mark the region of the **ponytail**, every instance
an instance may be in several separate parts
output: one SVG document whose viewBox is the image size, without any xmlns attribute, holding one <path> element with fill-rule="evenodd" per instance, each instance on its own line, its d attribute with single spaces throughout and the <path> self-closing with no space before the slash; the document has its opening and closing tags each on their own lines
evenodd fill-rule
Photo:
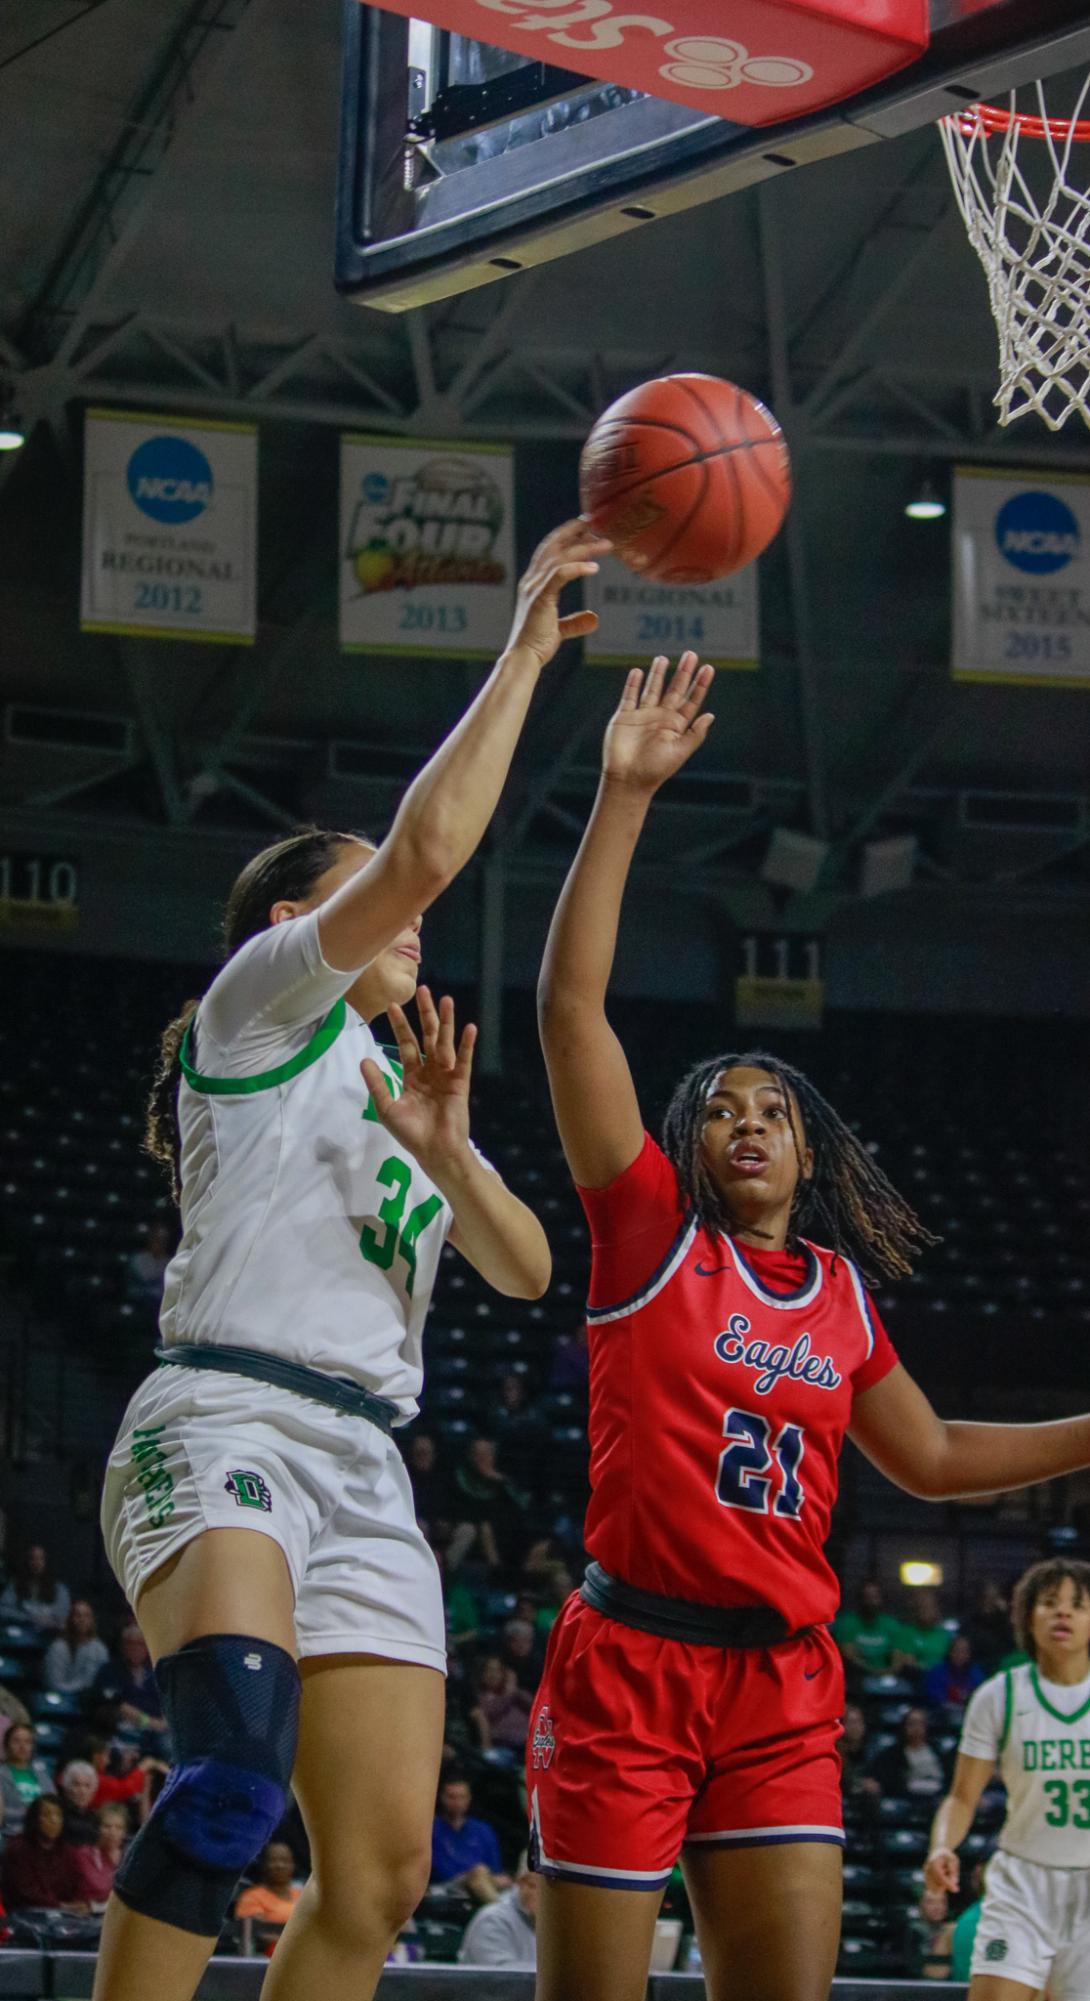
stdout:
<svg viewBox="0 0 1090 2001">
<path fill-rule="evenodd" d="M 224 956 L 228 960 L 247 941 L 269 927 L 271 906 L 280 901 L 307 901 L 322 875 L 335 864 L 344 848 L 353 844 L 373 846 L 364 836 L 310 826 L 261 851 L 246 864 L 233 885 L 224 913 L 223 928 Z M 201 1001 L 191 998 L 162 1033 L 156 1070 L 147 1104 L 143 1144 L 145 1152 L 168 1172 L 173 1200 L 180 1205 L 180 1132 L 177 1109 L 181 1045 Z"/>
</svg>

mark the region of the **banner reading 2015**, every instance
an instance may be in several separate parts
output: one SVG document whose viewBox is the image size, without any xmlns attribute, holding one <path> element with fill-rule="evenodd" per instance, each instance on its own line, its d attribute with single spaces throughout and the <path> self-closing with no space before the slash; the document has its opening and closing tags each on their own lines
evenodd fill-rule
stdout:
<svg viewBox="0 0 1090 2001">
<path fill-rule="evenodd" d="M 953 545 L 954 597 L 952 672 L 955 679 L 1090 687 L 1090 477 L 1062 472 L 1018 473 L 964 466 L 957 470 L 954 492 Z"/>
<path fill-rule="evenodd" d="M 257 426 L 203 419 L 193 423 L 136 412 L 89 410 L 86 417 L 81 618 L 83 630 L 235 644 L 253 644 L 256 608 Z"/>
<path fill-rule="evenodd" d="M 362 435 L 342 437 L 341 483 L 340 637 L 344 650 L 380 655 L 399 654 L 493 659 L 508 639 L 515 590 L 513 458 L 510 448 L 479 443 L 411 442 Z"/>
</svg>

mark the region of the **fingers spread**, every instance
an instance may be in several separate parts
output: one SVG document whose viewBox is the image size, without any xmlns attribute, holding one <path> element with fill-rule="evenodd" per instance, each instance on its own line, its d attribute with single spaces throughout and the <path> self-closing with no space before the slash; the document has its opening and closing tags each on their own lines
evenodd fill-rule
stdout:
<svg viewBox="0 0 1090 2001">
<path fill-rule="evenodd" d="M 668 663 L 667 656 L 655 656 L 647 673 L 642 692 L 639 706 L 643 708 L 659 705 L 664 678 Z"/>
<path fill-rule="evenodd" d="M 422 1062 L 422 1054 L 413 1031 L 404 1010 L 397 1003 L 390 1003 L 387 1009 L 387 1017 L 394 1032 L 399 1058 L 406 1073 Z M 421 988 L 419 992 L 427 991 Z"/>
</svg>

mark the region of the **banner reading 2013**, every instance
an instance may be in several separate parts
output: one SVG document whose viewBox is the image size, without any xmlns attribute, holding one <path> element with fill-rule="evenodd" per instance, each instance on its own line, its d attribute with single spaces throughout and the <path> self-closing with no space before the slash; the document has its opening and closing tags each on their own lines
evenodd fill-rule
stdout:
<svg viewBox="0 0 1090 2001">
<path fill-rule="evenodd" d="M 515 590 L 513 455 L 508 447 L 477 443 L 401 441 L 363 435 L 342 437 L 341 484 L 340 636 L 344 650 L 375 654 L 436 655 L 491 659 L 503 648 L 511 623 Z"/>
<path fill-rule="evenodd" d="M 952 672 L 955 679 L 1090 687 L 1090 477 L 1062 472 L 1020 473 L 964 466 L 957 470 L 954 492 L 953 545 L 954 597 Z"/>
<path fill-rule="evenodd" d="M 257 426 L 203 419 L 193 423 L 136 412 L 89 410 L 86 417 L 81 618 L 83 630 L 235 644 L 253 644 L 256 608 Z"/>
</svg>

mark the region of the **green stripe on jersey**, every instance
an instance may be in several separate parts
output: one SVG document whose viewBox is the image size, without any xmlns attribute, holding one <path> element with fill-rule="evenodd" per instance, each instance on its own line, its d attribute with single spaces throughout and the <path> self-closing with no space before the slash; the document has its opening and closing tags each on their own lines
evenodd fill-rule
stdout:
<svg viewBox="0 0 1090 2001">
<path fill-rule="evenodd" d="M 184 1077 L 193 1090 L 206 1095 L 248 1095 L 279 1086 L 289 1081 L 320 1058 L 336 1039 L 345 1024 L 347 1013 L 346 1000 L 342 997 L 334 1005 L 305 1046 L 292 1058 L 274 1069 L 246 1077 L 233 1078 L 211 1077 L 199 1073 L 192 1065 L 192 1021 L 187 1028 L 180 1048 L 180 1064 Z"/>
<path fill-rule="evenodd" d="M 1029 1676 L 1034 1693 L 1041 1706 L 1055 1719 L 1067 1723 L 1071 1723 L 1081 1720 L 1090 1710 L 1090 1697 L 1079 1708 L 1072 1712 L 1064 1712 L 1056 1708 L 1045 1695 L 1040 1685 L 1036 1663 L 1031 1663 Z"/>
</svg>

